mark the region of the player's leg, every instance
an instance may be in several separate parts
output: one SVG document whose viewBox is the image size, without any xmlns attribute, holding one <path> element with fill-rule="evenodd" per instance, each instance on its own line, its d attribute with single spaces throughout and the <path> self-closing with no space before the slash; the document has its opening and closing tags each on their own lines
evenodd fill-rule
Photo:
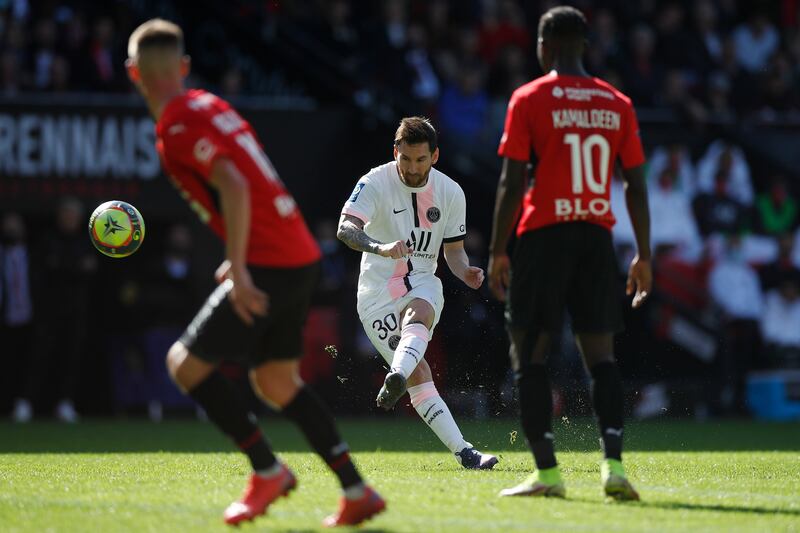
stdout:
<svg viewBox="0 0 800 533">
<path fill-rule="evenodd" d="M 446 403 L 439 394 L 433 381 L 433 376 L 427 361 L 423 359 L 408 378 L 408 391 L 412 405 L 422 419 L 431 429 L 448 449 L 454 454 L 461 465 L 470 469 L 491 469 L 498 461 L 495 456 L 488 454 L 482 454 L 468 442 L 464 438 Z"/>
<path fill-rule="evenodd" d="M 497 461 L 495 457 L 477 452 L 470 443 L 466 442 L 448 407 L 437 391 L 432 379 L 431 369 L 423 357 L 407 378 L 408 391 L 412 405 L 420 416 L 449 450 L 454 453 L 461 464 L 467 468 L 492 468 Z M 366 318 L 362 316 L 362 324 L 368 337 L 385 361 L 391 365 L 400 346 L 402 338 L 398 333 L 402 332 L 403 320 L 398 320 L 393 302 L 372 311 Z M 405 313 L 406 323 L 413 323 L 413 320 L 421 318 L 419 312 Z M 426 302 L 434 312 L 433 317 L 426 317 L 433 328 L 437 320 L 435 310 L 430 303 Z M 437 301 L 436 295 L 431 295 L 431 300 Z"/>
<path fill-rule="evenodd" d="M 233 441 L 248 458 L 253 470 L 248 487 L 248 493 L 262 481 L 273 476 L 280 466 L 269 445 L 263 436 L 254 416 L 247 407 L 241 395 L 230 381 L 217 370 L 217 363 L 226 358 L 242 360 L 254 339 L 264 327 L 264 319 L 258 318 L 253 326 L 246 326 L 234 312 L 228 299 L 231 284 L 221 284 L 212 293 L 179 340 L 168 350 L 167 365 L 170 376 L 182 390 L 204 409 L 208 419 Z M 230 524 L 256 516 L 243 510 L 238 502 L 226 510 L 225 518 Z"/>
<path fill-rule="evenodd" d="M 311 446 L 338 478 L 343 492 L 339 511 L 325 520 L 325 526 L 357 524 L 382 511 L 386 504 L 373 489 L 365 485 L 350 457 L 348 447 L 341 437 L 331 414 L 324 403 L 311 388 L 305 385 L 300 377 L 299 368 L 303 345 L 303 328 L 318 274 L 318 264 L 314 266 L 269 276 L 263 286 L 270 296 L 270 313 L 268 324 L 251 357 L 251 382 L 258 395 L 298 426 Z M 290 489 L 295 485 L 292 476 Z"/>
<path fill-rule="evenodd" d="M 276 467 L 276 459 L 240 394 L 229 380 L 216 370 L 216 364 L 211 363 L 192 354 L 182 342 L 178 341 L 170 349 L 167 356 L 167 366 L 170 375 L 180 389 L 204 409 L 210 421 L 229 437 L 248 458 L 254 472 L 266 476 Z"/>
<path fill-rule="evenodd" d="M 332 416 L 325 405 L 312 389 L 304 384 L 299 374 L 299 358 L 284 360 L 270 360 L 251 371 L 250 376 L 254 389 L 264 401 L 280 412 L 298 426 L 313 449 L 325 462 L 338 478 L 346 497 L 359 498 L 364 494 L 364 484 L 356 468 L 350 458 L 348 447 L 339 434 Z"/>
<path fill-rule="evenodd" d="M 607 495 L 620 500 L 639 499 L 638 495 L 626 478 L 621 459 L 623 438 L 624 396 L 623 384 L 613 353 L 613 334 L 623 329 L 622 312 L 620 299 L 622 291 L 616 259 L 610 233 L 601 227 L 589 224 L 581 224 L 575 226 L 581 233 L 584 268 L 577 272 L 568 294 L 567 304 L 576 334 L 576 340 L 592 379 L 592 399 L 599 426 L 605 456 L 602 465 L 602 478 Z"/>
<path fill-rule="evenodd" d="M 546 362 L 550 347 L 551 334 L 544 332 L 535 333 L 529 330 L 509 326 L 510 352 L 514 377 L 518 395 L 521 425 L 536 465 L 536 472 L 517 486 L 501 491 L 501 496 L 540 496 L 565 497 L 565 488 L 555 456 L 552 420 L 553 412 L 552 392 Z"/>
<path fill-rule="evenodd" d="M 377 405 L 386 409 L 391 409 L 407 390 L 407 381 L 419 363 L 422 361 L 430 339 L 430 331 L 433 326 L 436 315 L 433 306 L 426 300 L 419 298 L 413 298 L 400 313 L 400 339 L 390 364 L 390 369 L 376 399 Z"/>
<path fill-rule="evenodd" d="M 592 399 L 599 426 L 604 456 L 604 460 L 601 466 L 601 472 L 605 490 L 608 496 L 622 500 L 639 500 L 639 495 L 627 480 L 622 462 L 624 415 L 624 391 L 622 379 L 613 355 L 613 334 L 609 333 L 594 334 L 588 333 L 576 333 L 576 340 L 592 379 Z"/>
<path fill-rule="evenodd" d="M 512 274 L 506 302 L 506 324 L 510 342 L 510 355 L 519 402 L 521 425 L 536 462 L 536 471 L 521 484 L 501 492 L 501 496 L 565 496 L 565 489 L 555 456 L 552 423 L 553 407 L 551 386 L 546 363 L 550 348 L 551 332 L 557 330 L 563 322 L 565 288 L 569 281 L 571 270 L 569 262 L 569 228 L 552 226 L 524 234 L 518 241 L 512 262 Z"/>
</svg>

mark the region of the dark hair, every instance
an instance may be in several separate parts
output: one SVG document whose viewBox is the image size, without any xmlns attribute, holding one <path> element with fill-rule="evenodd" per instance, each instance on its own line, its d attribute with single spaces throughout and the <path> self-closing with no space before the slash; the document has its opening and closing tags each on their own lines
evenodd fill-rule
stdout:
<svg viewBox="0 0 800 533">
<path fill-rule="evenodd" d="M 181 54 L 183 54 L 184 48 L 184 41 L 183 32 L 179 26 L 169 21 L 158 18 L 154 18 L 147 21 L 136 28 L 130 36 L 128 44 L 128 54 L 129 58 L 136 58 L 142 50 L 149 48 L 160 47 L 170 47 L 174 48 Z"/>
<path fill-rule="evenodd" d="M 396 132 L 394 142 L 395 146 L 399 146 L 403 142 L 414 145 L 424 143 L 428 143 L 431 154 L 436 150 L 438 146 L 437 133 L 429 119 L 424 117 L 415 116 L 413 117 L 407 117 L 402 119 Z"/>
<path fill-rule="evenodd" d="M 581 11 L 571 6 L 559 6 L 550 9 L 541 16 L 538 30 L 540 38 L 544 39 L 567 40 L 585 40 L 588 34 L 588 25 L 585 17 Z"/>
</svg>

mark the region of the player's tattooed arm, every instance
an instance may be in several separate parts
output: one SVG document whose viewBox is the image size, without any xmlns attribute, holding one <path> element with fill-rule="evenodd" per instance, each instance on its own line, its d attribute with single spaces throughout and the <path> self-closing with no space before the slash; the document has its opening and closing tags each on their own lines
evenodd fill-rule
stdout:
<svg viewBox="0 0 800 533">
<path fill-rule="evenodd" d="M 352 215 L 342 214 L 337 231 L 337 238 L 353 250 L 399 259 L 408 255 L 410 251 L 405 242 L 401 241 L 397 241 L 390 243 L 383 243 L 368 236 L 364 230 L 364 221 Z"/>
</svg>

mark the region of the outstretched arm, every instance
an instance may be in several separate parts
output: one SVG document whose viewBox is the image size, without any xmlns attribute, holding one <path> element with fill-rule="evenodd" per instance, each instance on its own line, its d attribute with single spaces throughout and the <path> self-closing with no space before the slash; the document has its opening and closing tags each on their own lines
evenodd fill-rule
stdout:
<svg viewBox="0 0 800 533">
<path fill-rule="evenodd" d="M 512 230 L 514 223 L 518 216 L 524 192 L 527 162 L 504 158 L 502 171 L 498 185 L 493 220 L 493 225 L 490 245 L 489 274 L 490 287 L 494 295 L 501 300 L 505 300 L 505 290 L 509 283 L 510 263 L 507 253 L 508 240 Z"/>
<path fill-rule="evenodd" d="M 349 247 L 354 250 L 362 252 L 371 253 L 395 259 L 399 259 L 408 255 L 411 252 L 405 242 L 401 241 L 385 244 L 368 236 L 363 229 L 365 224 L 362 220 L 354 216 L 346 214 L 342 214 L 337 232 L 337 238 Z"/>
<path fill-rule="evenodd" d="M 249 184 L 233 162 L 226 158 L 219 158 L 213 164 L 210 174 L 210 182 L 219 193 L 226 234 L 226 261 L 223 265 L 225 272 L 222 276 L 232 278 L 233 284 L 230 297 L 233 307 L 238 316 L 247 324 L 252 324 L 254 320 L 253 315 L 266 315 L 269 297 L 255 286 L 247 268 L 246 257 L 251 221 Z"/>
<path fill-rule="evenodd" d="M 625 192 L 626 204 L 635 235 L 637 246 L 637 254 L 630 265 L 627 282 L 626 291 L 628 295 L 635 294 L 632 304 L 634 308 L 640 307 L 651 292 L 652 286 L 652 276 L 650 238 L 650 219 L 646 181 L 644 171 L 644 164 L 623 171 L 625 183 Z"/>
<path fill-rule="evenodd" d="M 463 246 L 463 240 L 446 243 L 443 246 L 445 259 L 452 273 L 458 278 L 471 288 L 476 289 L 480 288 L 484 280 L 484 273 L 481 268 L 469 265 L 469 259 Z"/>
</svg>

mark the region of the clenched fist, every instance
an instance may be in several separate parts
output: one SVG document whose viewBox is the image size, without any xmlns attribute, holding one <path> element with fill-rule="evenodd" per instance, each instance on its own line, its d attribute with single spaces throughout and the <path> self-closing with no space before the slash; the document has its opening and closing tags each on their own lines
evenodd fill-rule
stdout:
<svg viewBox="0 0 800 533">
<path fill-rule="evenodd" d="M 376 253 L 381 256 L 396 259 L 401 259 L 407 256 L 411 253 L 411 250 L 404 241 L 399 240 L 392 243 L 388 243 L 378 246 Z"/>
</svg>

